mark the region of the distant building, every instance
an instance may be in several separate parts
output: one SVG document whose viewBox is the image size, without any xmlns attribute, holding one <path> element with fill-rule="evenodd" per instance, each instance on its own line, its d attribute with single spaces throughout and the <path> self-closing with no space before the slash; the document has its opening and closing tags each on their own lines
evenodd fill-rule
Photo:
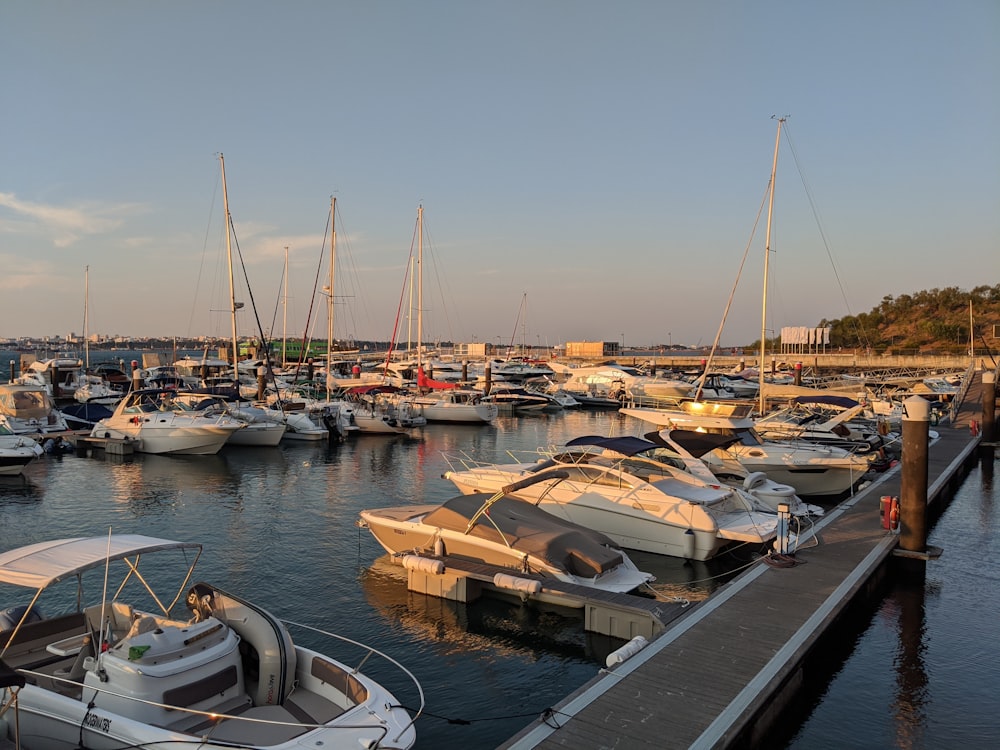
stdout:
<svg viewBox="0 0 1000 750">
<path fill-rule="evenodd" d="M 486 342 L 474 342 L 470 343 L 454 343 L 453 351 L 455 358 L 467 358 L 482 359 L 486 357 Z"/>
<path fill-rule="evenodd" d="M 611 358 L 619 356 L 620 352 L 620 344 L 616 341 L 606 341 L 602 342 L 566 342 L 566 356 L 572 358 Z"/>
</svg>

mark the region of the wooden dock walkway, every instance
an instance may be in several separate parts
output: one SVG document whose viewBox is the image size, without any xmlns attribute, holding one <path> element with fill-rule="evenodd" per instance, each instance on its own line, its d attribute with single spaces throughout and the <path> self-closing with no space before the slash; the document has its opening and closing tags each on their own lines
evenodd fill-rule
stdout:
<svg viewBox="0 0 1000 750">
<path fill-rule="evenodd" d="M 855 601 L 878 592 L 899 536 L 881 527 L 878 504 L 882 495 L 900 495 L 900 470 L 897 466 L 816 523 L 816 536 L 796 552 L 797 566 L 778 569 L 761 562 L 673 621 L 648 647 L 612 670 L 605 670 L 502 746 L 514 750 L 570 748 L 654 747 L 666 750 L 674 748 L 756 748 L 805 679 L 805 664 Z M 928 448 L 928 501 L 931 515 L 938 514 L 973 462 L 979 438 L 971 434 L 969 422 L 981 413 L 982 383 L 978 375 L 953 422 L 931 428 L 940 435 Z"/>
</svg>

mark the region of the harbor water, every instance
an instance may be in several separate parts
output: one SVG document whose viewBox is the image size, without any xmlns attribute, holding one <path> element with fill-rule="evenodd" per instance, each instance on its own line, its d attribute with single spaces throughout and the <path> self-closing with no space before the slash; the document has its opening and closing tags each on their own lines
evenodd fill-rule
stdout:
<svg viewBox="0 0 1000 750">
<path fill-rule="evenodd" d="M 1000 488 L 994 477 L 996 459 L 991 450 L 969 474 L 928 536 L 928 544 L 944 549 L 941 558 L 927 563 L 923 578 L 905 570 L 896 570 L 888 592 L 843 635 L 844 642 L 831 654 L 829 674 L 804 690 L 802 705 L 786 725 L 792 736 L 785 746 L 791 750 L 816 750 L 822 748 L 980 749 L 995 748 L 1000 742 L 1000 713 L 997 698 L 1000 682 Z"/>
<path fill-rule="evenodd" d="M 490 426 L 429 425 L 412 437 L 357 436 L 342 444 L 284 443 L 275 448 L 226 448 L 214 457 L 138 456 L 122 457 L 46 456 L 26 468 L 25 476 L 0 480 L 0 550 L 61 537 L 138 533 L 205 544 L 196 577 L 258 603 L 283 618 L 329 630 L 375 646 L 399 660 L 418 678 L 426 695 L 426 710 L 417 723 L 418 748 L 494 748 L 596 674 L 620 641 L 585 633 L 580 613 L 484 598 L 468 606 L 408 593 L 404 571 L 390 562 L 369 532 L 356 526 L 359 511 L 366 508 L 443 501 L 457 492 L 441 475 L 449 468 L 445 453 L 502 461 L 582 435 L 640 434 L 644 425 L 613 412 L 575 410 L 527 417 L 502 417 Z M 923 587 L 897 586 L 849 633 L 826 681 L 808 688 L 776 747 L 966 748 L 991 747 L 1000 733 L 995 697 L 1000 685 L 997 537 L 999 497 L 991 459 L 972 471 L 931 533 L 931 543 L 945 548 L 943 558 L 928 565 Z M 737 550 L 707 564 L 632 552 L 636 565 L 656 575 L 656 594 L 695 603 L 755 560 L 750 550 Z M 415 707 L 419 697 L 396 673 L 373 672 L 405 705 Z M 22 603 L 23 592 L 0 587 L 0 608 Z"/>
</svg>

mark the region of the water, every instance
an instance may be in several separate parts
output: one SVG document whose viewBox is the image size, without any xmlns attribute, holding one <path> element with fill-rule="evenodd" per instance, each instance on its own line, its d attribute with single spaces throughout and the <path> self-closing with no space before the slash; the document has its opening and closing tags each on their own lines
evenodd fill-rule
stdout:
<svg viewBox="0 0 1000 750">
<path fill-rule="evenodd" d="M 886 596 L 860 624 L 829 680 L 808 690 L 811 703 L 786 747 L 795 750 L 825 748 L 994 748 L 1000 740 L 1000 714 L 996 695 L 1000 684 L 1000 595 L 1000 534 L 1000 486 L 994 480 L 995 458 L 981 458 L 929 535 L 928 544 L 943 548 L 943 557 L 926 565 L 925 580 L 906 581 L 900 575 Z"/>
<path fill-rule="evenodd" d="M 586 434 L 638 434 L 644 425 L 612 412 L 572 411 L 498 420 L 494 426 L 428 426 L 417 439 L 363 436 L 342 445 L 288 443 L 273 449 L 227 448 L 214 457 L 137 456 L 118 460 L 47 456 L 28 467 L 25 478 L 0 478 L 0 550 L 62 537 L 134 532 L 205 544 L 197 577 L 248 598 L 285 618 L 314 625 L 371 644 L 397 658 L 419 678 L 428 699 L 425 713 L 418 723 L 418 747 L 478 749 L 495 747 L 597 673 L 606 655 L 621 642 L 583 632 L 581 615 L 486 599 L 468 606 L 407 593 L 403 571 L 389 563 L 369 532 L 355 527 L 360 509 L 448 499 L 456 491 L 440 476 L 448 467 L 441 452 L 504 460 L 504 451 L 527 451 Z M 929 564 L 923 586 L 898 586 L 846 636 L 829 678 L 805 691 L 802 712 L 789 717 L 789 735 L 769 746 L 795 748 L 991 748 L 1000 734 L 1000 714 L 994 709 L 1000 678 L 997 632 L 1000 541 L 995 533 L 1000 497 L 990 460 L 972 472 L 932 531 L 929 542 L 945 549 L 942 559 Z M 638 566 L 655 574 L 659 593 L 699 601 L 751 560 L 751 553 L 738 551 L 718 561 L 696 563 L 632 552 Z M 373 672 L 405 705 L 416 705 L 416 694 L 393 672 Z M 0 586 L 0 608 L 22 601 Z"/>
<path fill-rule="evenodd" d="M 493 748 L 591 677 L 620 641 L 583 632 L 582 615 L 570 610 L 542 609 L 484 598 L 469 606 L 408 593 L 402 569 L 390 563 L 369 532 L 355 527 L 360 509 L 412 503 L 439 502 L 458 493 L 441 475 L 449 468 L 441 453 L 463 452 L 485 459 L 504 460 L 505 451 L 530 451 L 584 434 L 636 433 L 640 425 L 614 412 L 570 411 L 522 418 L 500 418 L 493 426 L 429 425 L 417 439 L 363 435 L 341 445 L 290 442 L 271 449 L 227 447 L 216 456 L 45 457 L 27 467 L 25 479 L 8 478 L 0 483 L 0 550 L 62 537 L 137 533 L 205 544 L 196 577 L 256 602 L 284 618 L 321 627 L 370 644 L 398 659 L 417 676 L 427 696 L 426 713 L 417 725 L 419 747 Z M 753 558 L 750 551 L 737 552 L 706 564 L 640 553 L 631 555 L 640 568 L 655 573 L 660 594 L 698 601 Z M 373 672 L 407 706 L 416 706 L 417 697 L 396 674 Z M 23 594 L 0 588 L 0 608 L 22 602 Z M 448 719 L 468 720 L 471 725 L 448 723 Z"/>
</svg>

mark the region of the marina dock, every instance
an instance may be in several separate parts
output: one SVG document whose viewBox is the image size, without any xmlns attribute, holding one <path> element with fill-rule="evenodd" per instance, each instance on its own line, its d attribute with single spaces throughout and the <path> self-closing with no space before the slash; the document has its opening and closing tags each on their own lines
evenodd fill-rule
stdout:
<svg viewBox="0 0 1000 750">
<path fill-rule="evenodd" d="M 649 639 L 664 631 L 666 625 L 683 615 L 685 604 L 629 594 L 609 592 L 526 573 L 517 575 L 517 581 L 538 582 L 539 591 L 531 595 L 532 600 L 570 609 L 582 609 L 584 614 L 584 630 L 627 640 L 640 636 Z M 448 556 L 422 558 L 443 563 L 445 572 L 427 572 L 408 568 L 408 589 L 413 592 L 465 603 L 475 601 L 486 589 L 492 594 L 509 597 L 518 597 L 517 589 L 496 584 L 497 573 L 511 578 L 509 569 Z"/>
<path fill-rule="evenodd" d="M 879 513 L 881 495 L 900 496 L 900 470 L 898 466 L 824 516 L 816 525 L 816 536 L 796 551 L 794 565 L 776 568 L 761 562 L 676 619 L 644 649 L 614 669 L 603 671 L 500 747 L 505 749 L 642 747 L 673 748 L 757 748 L 807 678 L 809 671 L 854 605 L 877 597 L 889 574 L 899 535 L 882 527 Z M 950 422 L 934 428 L 939 436 L 928 446 L 928 517 L 938 516 L 976 458 L 983 387 L 978 373 Z"/>
</svg>

